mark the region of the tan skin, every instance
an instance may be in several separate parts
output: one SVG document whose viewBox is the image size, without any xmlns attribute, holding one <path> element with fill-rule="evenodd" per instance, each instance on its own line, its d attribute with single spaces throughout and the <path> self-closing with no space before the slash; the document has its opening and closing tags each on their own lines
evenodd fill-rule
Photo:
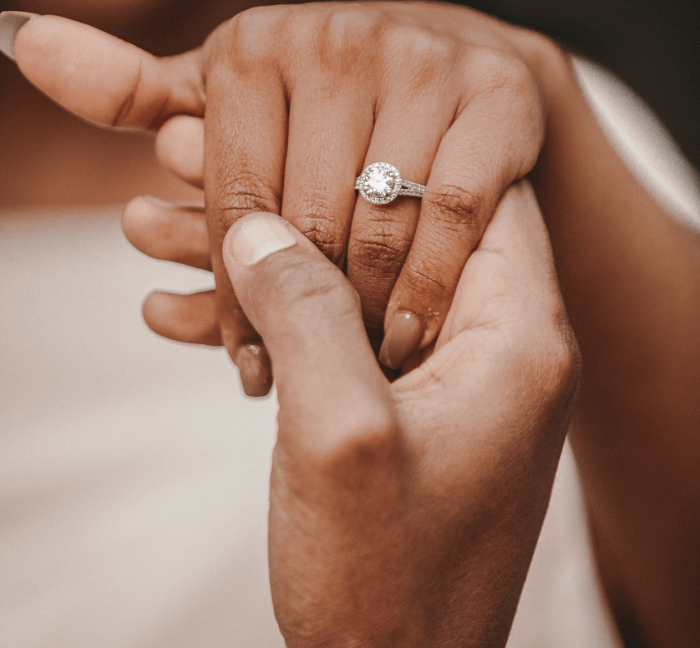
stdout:
<svg viewBox="0 0 700 648">
<path fill-rule="evenodd" d="M 224 263 L 245 311 L 265 339 L 275 366 L 280 407 L 278 439 L 273 456 L 269 526 L 269 553 L 272 595 L 276 617 L 288 648 L 319 646 L 504 646 L 541 524 L 572 405 L 578 371 L 577 350 L 564 316 L 544 226 L 531 190 L 526 184 L 509 190 L 461 279 L 457 293 L 431 358 L 391 385 L 379 368 L 367 337 L 357 293 L 340 271 L 297 230 L 294 244 L 252 265 L 240 232 L 261 214 L 249 215 L 232 228 L 224 243 Z M 294 230 L 280 217 L 267 215 L 284 230 Z"/>
<path fill-rule="evenodd" d="M 548 41 L 460 8 L 410 5 L 426 22 L 446 20 L 439 12 L 447 12 L 450 25 L 488 25 L 510 52 L 517 51 L 530 75 L 526 90 L 536 90 L 545 126 L 542 150 L 535 144 L 536 166 L 531 175 L 550 234 L 568 311 L 581 348 L 585 369 L 580 396 L 570 433 L 583 478 L 601 576 L 619 624 L 629 645 L 688 646 L 700 635 L 696 611 L 700 606 L 700 532 L 696 523 L 700 506 L 700 478 L 696 469 L 700 455 L 700 335 L 700 246 L 697 235 L 676 222 L 659 208 L 626 169 L 603 136 L 579 92 L 565 56 Z M 132 239 L 151 255 L 206 266 L 210 265 L 204 215 L 152 208 L 142 201 L 127 212 L 125 227 Z M 217 318 L 212 295 L 186 299 L 161 295 L 151 302 L 150 324 L 173 337 L 200 342 L 216 328 Z M 169 156 L 167 131 L 160 141 L 169 165 L 192 181 L 201 167 L 201 143 L 178 161 Z M 197 114 L 197 99 L 183 95 L 171 111 Z M 43 89 L 40 71 L 32 71 L 29 58 L 23 63 L 18 39 L 18 58 L 23 71 Z M 123 101 L 96 117 L 111 122 Z M 178 125 L 196 141 L 196 126 L 192 121 Z M 209 42 L 212 48 L 226 41 L 222 36 Z M 181 87 L 196 87 L 198 82 L 185 79 Z M 191 316 L 196 298 L 201 317 Z M 226 106 L 224 94 L 217 101 Z"/>
<path fill-rule="evenodd" d="M 12 64 L 3 57 L 0 61 L 0 78 L 3 88 L 0 98 L 0 174 L 3 180 L 0 196 L 0 207 L 7 209 L 87 205 L 118 204 L 126 202 L 134 193 L 153 193 L 184 201 L 199 200 L 198 192 L 175 179 L 157 163 L 151 139 L 139 134 L 124 135 L 94 128 L 57 107 L 27 83 Z M 29 0 L 21 2 L 3 4 L 3 8 L 41 13 L 55 13 L 93 24 L 117 33 L 130 40 L 134 38 L 137 26 L 144 16 L 165 3 L 139 0 L 135 2 Z"/>
<path fill-rule="evenodd" d="M 546 144 L 533 177 L 549 229 L 568 310 L 581 347 L 585 368 L 579 402 L 570 435 L 584 482 L 599 566 L 618 621 L 631 646 L 692 646 L 700 635 L 700 569 L 698 512 L 700 508 L 700 397 L 700 243 L 698 233 L 675 221 L 656 204 L 615 155 L 573 84 L 568 66 L 556 65 L 551 93 L 552 109 Z"/>
<path fill-rule="evenodd" d="M 26 209 L 106 205 L 122 205 L 136 195 L 149 193 L 177 202 L 202 204 L 202 196 L 199 190 L 178 180 L 159 163 L 154 153 L 152 136 L 144 136 L 143 132 L 128 134 L 99 130 L 61 109 L 28 84 L 10 61 L 0 56 L 0 151 L 0 176 L 3 180 L 0 190 L 0 209 Z M 130 42 L 136 42 L 150 51 L 173 53 L 185 50 L 202 42 L 213 28 L 223 20 L 257 3 L 241 1 L 200 0 L 193 20 L 192 12 L 181 9 L 183 0 L 8 0 L 2 3 L 2 10 L 16 10 L 64 16 L 99 27 Z"/>
</svg>

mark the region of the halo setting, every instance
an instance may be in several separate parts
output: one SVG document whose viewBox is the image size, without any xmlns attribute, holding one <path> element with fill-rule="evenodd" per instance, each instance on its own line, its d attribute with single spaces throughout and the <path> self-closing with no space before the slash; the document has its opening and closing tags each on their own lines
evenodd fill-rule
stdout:
<svg viewBox="0 0 700 648">
<path fill-rule="evenodd" d="M 409 196 L 422 198 L 426 186 L 402 179 L 400 173 L 393 165 L 383 162 L 378 162 L 369 165 L 364 169 L 361 175 L 356 178 L 355 189 L 359 191 L 363 198 L 374 205 L 384 205 L 390 203 L 398 196 Z"/>
<path fill-rule="evenodd" d="M 402 186 L 402 179 L 399 172 L 392 164 L 381 162 L 368 165 L 357 179 L 355 187 L 366 200 L 376 205 L 382 205 L 390 203 L 398 196 Z"/>
</svg>

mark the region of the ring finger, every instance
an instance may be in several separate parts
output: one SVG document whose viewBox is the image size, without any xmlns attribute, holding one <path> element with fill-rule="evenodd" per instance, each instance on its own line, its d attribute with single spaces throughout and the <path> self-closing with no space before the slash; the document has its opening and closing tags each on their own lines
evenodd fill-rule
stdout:
<svg viewBox="0 0 700 648">
<path fill-rule="evenodd" d="M 376 205 L 358 196 L 351 228 L 347 259 L 347 275 L 358 291 L 362 303 L 365 322 L 373 346 L 378 352 L 384 333 L 384 320 L 389 299 L 414 238 L 420 211 L 420 201 L 415 198 L 400 196 L 389 204 Z M 417 100 L 404 92 L 393 94 L 378 116 L 366 156 L 365 165 L 377 162 L 386 162 L 396 167 L 404 179 L 425 184 L 442 137 L 449 127 L 456 105 L 452 106 L 445 99 L 444 93 L 434 92 L 427 93 Z M 374 181 L 382 187 L 381 173 Z"/>
</svg>

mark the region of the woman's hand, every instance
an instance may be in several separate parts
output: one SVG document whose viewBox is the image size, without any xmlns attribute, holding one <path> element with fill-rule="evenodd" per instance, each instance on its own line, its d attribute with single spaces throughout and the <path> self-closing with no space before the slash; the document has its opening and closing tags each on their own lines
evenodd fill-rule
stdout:
<svg viewBox="0 0 700 648">
<path fill-rule="evenodd" d="M 244 12 L 219 28 L 199 52 L 161 61 L 83 26 L 45 17 L 21 30 L 15 46 L 19 66 L 32 81 L 72 111 L 99 122 L 124 127 L 163 127 L 157 144 L 162 158 L 189 182 L 205 185 L 222 339 L 239 365 L 250 393 L 265 391 L 270 383 L 257 345 L 260 341 L 237 305 L 218 253 L 224 233 L 237 218 L 256 209 L 282 214 L 344 269 L 361 297 L 364 319 L 375 349 L 386 366 L 399 369 L 416 347 L 425 348 L 440 330 L 463 268 L 505 188 L 533 168 L 542 142 L 544 121 L 539 89 L 529 62 L 542 48 L 542 38 L 464 8 L 424 3 L 323 3 L 301 6 L 264 7 Z M 405 178 L 428 185 L 423 199 L 401 198 L 384 207 L 355 198 L 354 179 L 366 164 L 378 161 L 392 162 Z M 161 333 L 187 328 L 187 341 L 218 341 L 216 316 L 202 308 L 202 296 L 173 297 L 179 308 L 150 308 L 149 324 Z M 201 117 L 206 102 L 206 162 L 202 162 L 202 122 L 188 118 L 167 119 L 180 113 Z M 200 314 L 173 328 L 172 312 L 183 310 Z"/>
<path fill-rule="evenodd" d="M 510 28 L 480 14 L 448 6 L 419 3 L 320 3 L 312 5 L 265 7 L 244 12 L 219 28 L 203 47 L 207 97 L 204 178 L 212 241 L 214 270 L 222 301 L 220 312 L 224 341 L 230 349 L 240 344 L 240 317 L 223 279 L 218 249 L 224 233 L 237 218 L 256 209 L 280 214 L 314 242 L 335 263 L 342 267 L 360 295 L 365 323 L 377 349 L 384 338 L 379 360 L 392 369 L 400 369 L 410 352 L 433 341 L 443 323 L 464 264 L 476 246 L 503 190 L 533 168 L 543 139 L 544 121 L 536 81 L 510 37 Z M 376 206 L 355 196 L 354 179 L 367 164 L 382 161 L 396 165 L 404 178 L 426 184 L 424 199 L 402 198 L 387 206 Z"/>
<path fill-rule="evenodd" d="M 274 363 L 280 407 L 278 436 L 273 458 L 269 538 L 270 576 L 276 616 L 288 648 L 319 646 L 504 646 L 541 525 L 568 422 L 578 373 L 577 348 L 564 313 L 545 231 L 531 188 L 523 184 L 508 191 L 465 270 L 433 354 L 413 371 L 390 385 L 377 364 L 363 324 L 359 300 L 348 280 L 303 236 L 279 216 L 252 213 L 232 227 L 224 242 L 223 259 L 244 311 L 261 334 Z"/>
</svg>

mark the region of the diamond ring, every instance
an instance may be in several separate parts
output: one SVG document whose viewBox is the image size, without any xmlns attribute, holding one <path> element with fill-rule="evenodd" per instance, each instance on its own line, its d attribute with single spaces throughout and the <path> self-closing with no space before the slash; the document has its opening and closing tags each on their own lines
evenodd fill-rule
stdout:
<svg viewBox="0 0 700 648">
<path fill-rule="evenodd" d="M 361 175 L 356 178 L 355 189 L 359 191 L 364 199 L 376 205 L 382 205 L 390 203 L 398 196 L 422 197 L 426 186 L 402 179 L 398 170 L 390 164 L 381 162 L 371 164 L 364 169 Z"/>
</svg>

